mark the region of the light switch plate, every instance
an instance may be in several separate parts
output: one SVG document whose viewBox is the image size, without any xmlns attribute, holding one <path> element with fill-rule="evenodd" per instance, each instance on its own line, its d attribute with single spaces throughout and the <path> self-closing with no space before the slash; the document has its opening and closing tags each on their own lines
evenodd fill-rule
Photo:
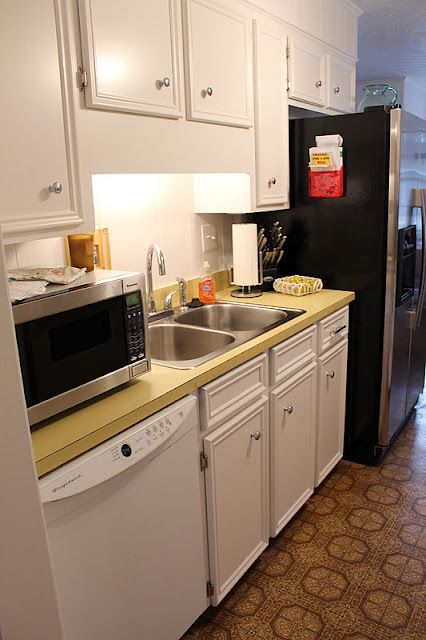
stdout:
<svg viewBox="0 0 426 640">
<path fill-rule="evenodd" d="M 211 224 L 202 225 L 202 246 L 204 252 L 213 250 L 217 249 L 218 245 L 217 238 L 217 230 L 215 225 Z"/>
</svg>

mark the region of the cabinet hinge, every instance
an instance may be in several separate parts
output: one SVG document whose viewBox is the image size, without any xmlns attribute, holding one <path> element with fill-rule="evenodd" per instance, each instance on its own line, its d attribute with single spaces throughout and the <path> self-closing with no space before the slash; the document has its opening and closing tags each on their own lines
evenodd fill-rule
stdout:
<svg viewBox="0 0 426 640">
<path fill-rule="evenodd" d="M 208 456 L 203 453 L 205 452 L 201 452 L 200 457 L 200 467 L 201 471 L 204 471 L 208 466 Z"/>
<path fill-rule="evenodd" d="M 288 59 L 290 56 L 290 47 L 288 46 L 286 46 L 286 58 Z"/>
<path fill-rule="evenodd" d="M 81 67 L 79 67 L 78 74 L 78 82 L 80 91 L 83 91 L 85 87 L 87 87 L 88 84 L 88 80 L 87 71 L 85 70 Z"/>
<path fill-rule="evenodd" d="M 209 581 L 208 580 L 206 587 L 207 587 L 206 590 L 207 597 L 210 597 L 214 595 L 214 585 Z"/>
<path fill-rule="evenodd" d="M 291 91 L 290 90 L 290 82 L 288 78 L 287 77 L 286 84 L 287 88 L 287 92 Z"/>
</svg>

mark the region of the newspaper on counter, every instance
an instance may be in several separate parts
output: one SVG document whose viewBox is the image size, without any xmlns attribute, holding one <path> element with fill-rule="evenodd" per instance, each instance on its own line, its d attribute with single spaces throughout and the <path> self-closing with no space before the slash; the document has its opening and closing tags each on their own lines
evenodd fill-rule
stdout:
<svg viewBox="0 0 426 640">
<path fill-rule="evenodd" d="M 86 268 L 79 268 L 67 266 L 66 267 L 44 268 L 26 268 L 12 269 L 8 271 L 8 279 L 14 281 L 31 281 L 35 280 L 40 281 L 44 281 L 55 284 L 69 284 L 81 277 L 86 272 Z"/>
<path fill-rule="evenodd" d="M 17 281 L 9 280 L 9 286 L 10 296 L 12 303 L 24 300 L 31 297 L 44 294 L 48 283 L 47 281 L 31 280 L 33 281 Z"/>
</svg>

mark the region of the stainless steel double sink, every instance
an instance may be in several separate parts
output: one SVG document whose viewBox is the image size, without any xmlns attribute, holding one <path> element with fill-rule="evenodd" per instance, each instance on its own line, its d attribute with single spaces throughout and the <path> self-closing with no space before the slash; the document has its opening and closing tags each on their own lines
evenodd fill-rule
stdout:
<svg viewBox="0 0 426 640">
<path fill-rule="evenodd" d="M 168 317 L 150 322 L 148 332 L 152 359 L 154 363 L 180 369 L 188 369 L 193 368 L 255 337 L 291 320 L 306 312 L 299 309 L 269 307 L 251 304 L 220 302 L 213 305 L 207 305 L 182 312 L 175 310 Z"/>
</svg>

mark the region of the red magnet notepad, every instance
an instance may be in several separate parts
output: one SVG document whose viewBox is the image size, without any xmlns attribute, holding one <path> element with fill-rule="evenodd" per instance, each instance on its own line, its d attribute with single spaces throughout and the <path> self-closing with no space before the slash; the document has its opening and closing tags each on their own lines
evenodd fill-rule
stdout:
<svg viewBox="0 0 426 640">
<path fill-rule="evenodd" d="M 326 171 L 315 171 L 309 170 L 309 197 L 326 198 L 332 198 L 341 197 L 344 195 L 343 174 L 343 166 L 340 170 Z"/>
</svg>

